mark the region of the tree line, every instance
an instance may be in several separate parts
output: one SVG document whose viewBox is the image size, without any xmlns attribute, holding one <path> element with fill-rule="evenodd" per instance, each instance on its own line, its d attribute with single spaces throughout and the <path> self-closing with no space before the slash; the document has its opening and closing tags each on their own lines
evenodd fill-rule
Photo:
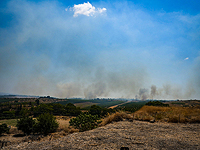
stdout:
<svg viewBox="0 0 200 150">
<path fill-rule="evenodd" d="M 47 113 L 59 116 L 59 115 L 66 116 L 76 116 L 80 114 L 81 112 L 80 108 L 71 103 L 64 105 L 57 103 L 48 103 L 50 104 L 39 103 L 39 100 L 34 101 L 36 102 L 24 102 L 4 103 L 0 103 L 0 120 L 5 119 L 11 119 L 20 118 L 25 114 L 29 114 L 30 116 L 37 117 L 42 114 Z"/>
</svg>

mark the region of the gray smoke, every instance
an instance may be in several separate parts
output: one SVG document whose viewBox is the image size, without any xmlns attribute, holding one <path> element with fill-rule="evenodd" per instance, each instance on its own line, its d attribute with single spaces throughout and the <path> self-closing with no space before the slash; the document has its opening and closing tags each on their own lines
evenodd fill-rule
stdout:
<svg viewBox="0 0 200 150">
<path fill-rule="evenodd" d="M 140 89 L 139 90 L 139 95 L 141 100 L 146 100 L 148 97 L 148 89 L 142 88 Z"/>
<path fill-rule="evenodd" d="M 151 94 L 152 100 L 156 94 L 156 87 L 157 86 L 153 85 L 151 87 Z"/>
<path fill-rule="evenodd" d="M 139 88 L 139 87 L 144 86 L 144 82 L 148 82 L 148 76 L 145 70 L 141 70 L 140 68 L 135 68 L 134 71 L 138 73 L 132 73 L 131 71 L 113 72 L 109 71 L 102 67 L 98 68 L 97 68 L 93 78 L 91 78 L 87 84 L 86 82 L 83 88 L 84 92 L 84 96 L 87 98 L 107 97 L 111 97 L 126 98 L 133 98 L 136 93 L 137 95 Z"/>
<path fill-rule="evenodd" d="M 98 82 L 93 84 L 92 84 L 88 86 L 88 87 L 84 89 L 84 94 L 85 98 L 91 99 L 99 97 L 107 97 L 107 96 L 109 92 L 108 92 L 106 84 L 102 82 Z"/>
</svg>

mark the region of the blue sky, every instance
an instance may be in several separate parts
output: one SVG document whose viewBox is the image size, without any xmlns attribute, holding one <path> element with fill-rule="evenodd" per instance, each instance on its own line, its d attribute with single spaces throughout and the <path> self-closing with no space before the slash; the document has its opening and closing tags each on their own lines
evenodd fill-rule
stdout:
<svg viewBox="0 0 200 150">
<path fill-rule="evenodd" d="M 144 99 L 148 98 L 161 99 L 200 99 L 200 1 L 196 0 L 174 1 L 149 1 L 145 0 L 127 1 L 87 1 L 47 0 L 43 1 L 35 0 L 5 0 L 0 2 L 0 92 L 8 93 L 34 95 L 48 95 L 62 98 L 69 97 L 95 98 L 100 97 L 135 98 Z"/>
</svg>

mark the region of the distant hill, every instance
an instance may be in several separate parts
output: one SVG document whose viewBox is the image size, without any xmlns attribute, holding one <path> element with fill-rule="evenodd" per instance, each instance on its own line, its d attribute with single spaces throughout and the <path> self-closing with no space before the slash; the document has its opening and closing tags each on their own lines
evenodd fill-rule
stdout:
<svg viewBox="0 0 200 150">
<path fill-rule="evenodd" d="M 19 95 L 11 94 L 4 93 L 0 93 L 0 98 L 39 98 L 39 96 L 23 95 Z"/>
</svg>

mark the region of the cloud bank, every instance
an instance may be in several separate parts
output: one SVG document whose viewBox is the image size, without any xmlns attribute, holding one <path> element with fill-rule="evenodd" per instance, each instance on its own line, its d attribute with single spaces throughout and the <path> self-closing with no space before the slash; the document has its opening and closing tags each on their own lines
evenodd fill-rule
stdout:
<svg viewBox="0 0 200 150">
<path fill-rule="evenodd" d="M 200 32 L 199 28 L 200 24 L 200 14 L 192 15 L 179 12 L 150 12 L 132 3 L 125 2 L 113 3 L 94 3 L 97 9 L 88 2 L 80 5 L 74 5 L 73 11 L 63 11 L 67 7 L 55 2 L 41 2 L 19 1 L 11 0 L 3 11 L 13 16 L 9 26 L 0 28 L 0 85 L 0 91 L 8 93 L 36 95 L 47 95 L 65 98 L 66 97 L 78 97 L 89 98 L 104 97 L 133 98 L 144 99 L 148 98 L 161 99 L 181 99 L 200 98 L 200 77 L 199 46 Z M 104 7 L 108 10 L 105 15 L 95 15 L 106 11 Z M 97 16 L 95 17 L 84 17 L 87 16 Z M 183 60 L 188 57 L 188 61 Z"/>
</svg>

